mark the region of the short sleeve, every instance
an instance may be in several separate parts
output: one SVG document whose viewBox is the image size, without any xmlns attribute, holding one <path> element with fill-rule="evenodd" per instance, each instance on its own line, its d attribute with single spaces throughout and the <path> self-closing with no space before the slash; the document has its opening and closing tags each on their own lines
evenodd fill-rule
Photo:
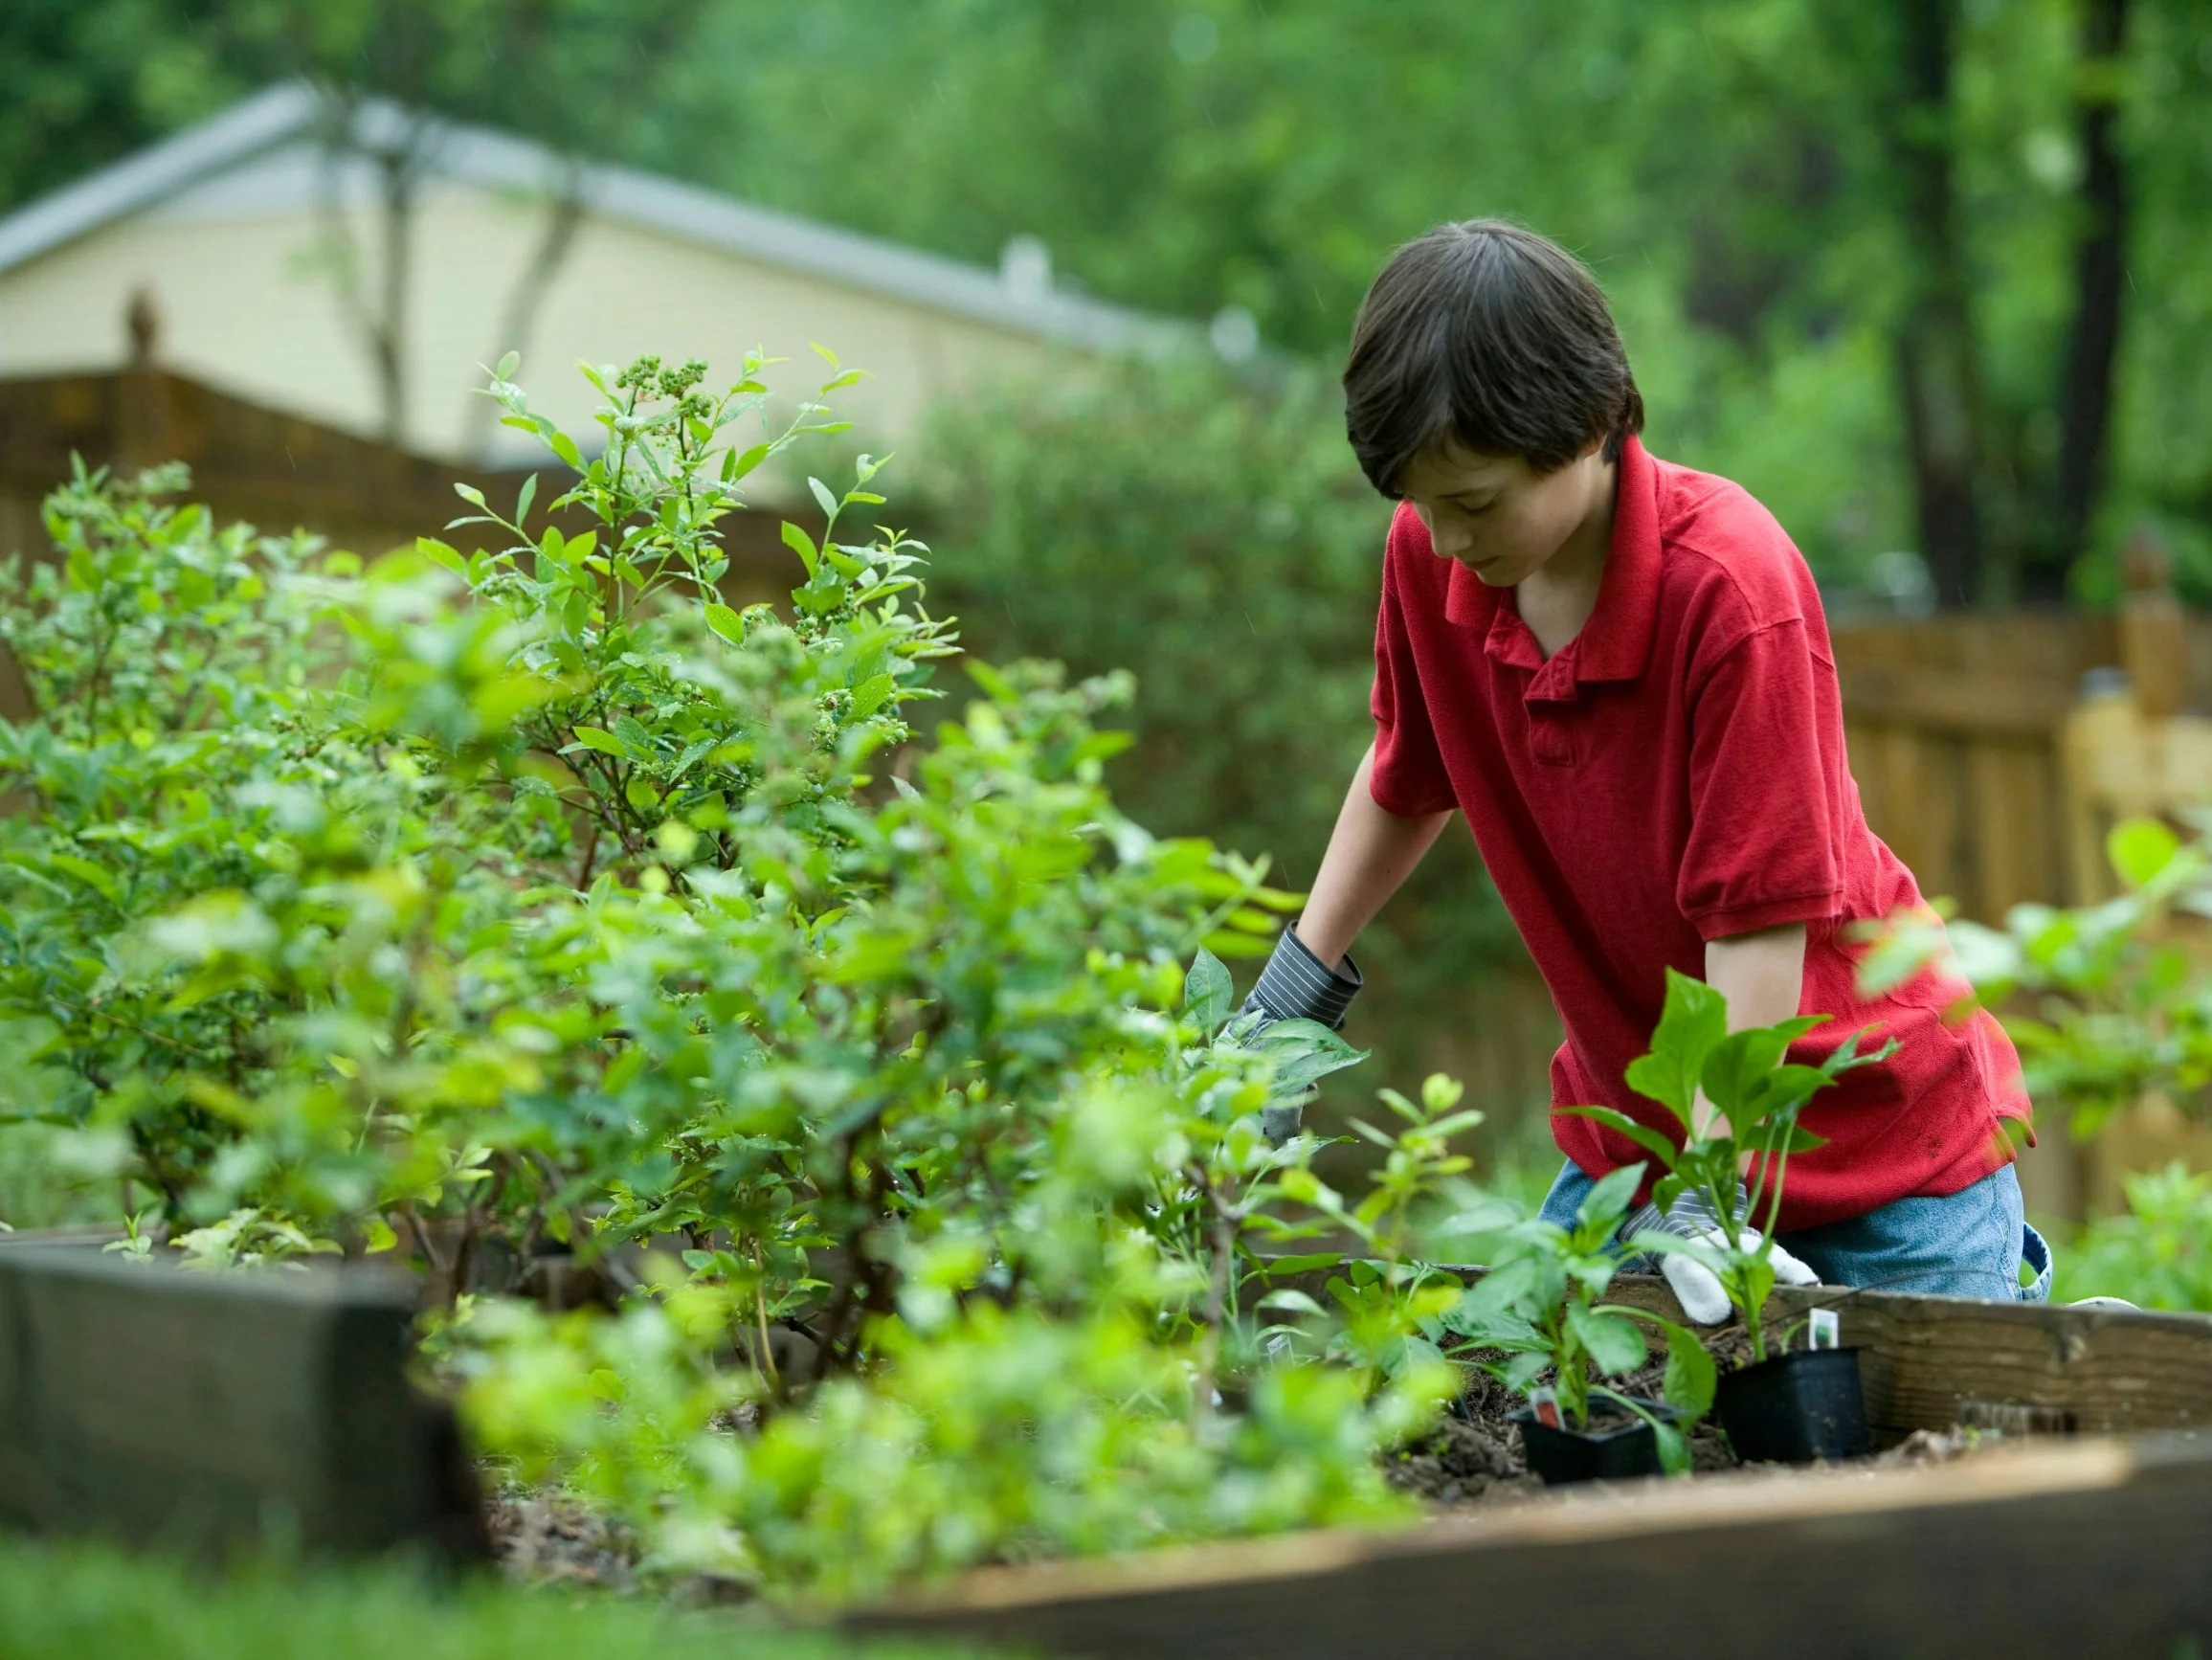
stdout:
<svg viewBox="0 0 2212 1660">
<path fill-rule="evenodd" d="M 1842 889 L 1829 767 L 1823 754 L 1824 715 L 1820 676 L 1802 620 L 1794 618 L 1759 628 L 1720 654 L 1690 701 L 1689 792 L 1690 826 L 1676 893 L 1681 910 L 1706 940 L 1839 914 Z"/>
<path fill-rule="evenodd" d="M 1419 818 L 1452 809 L 1457 801 L 1439 747 L 1420 685 L 1398 582 L 1395 553 L 1386 556 L 1374 648 L 1375 673 L 1370 707 L 1377 728 L 1369 794 L 1378 806 L 1396 817 Z"/>
</svg>

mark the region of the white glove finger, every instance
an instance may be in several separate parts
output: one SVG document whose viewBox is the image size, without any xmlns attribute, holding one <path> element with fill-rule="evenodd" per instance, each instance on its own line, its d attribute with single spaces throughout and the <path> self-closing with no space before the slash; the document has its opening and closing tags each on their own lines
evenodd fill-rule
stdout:
<svg viewBox="0 0 2212 1660">
<path fill-rule="evenodd" d="M 1701 1265 L 1685 1257 L 1670 1254 L 1663 1259 L 1662 1270 L 1689 1321 L 1701 1325 L 1718 1325 L 1727 1321 L 1731 1313 L 1731 1304 L 1717 1277 Z"/>
<path fill-rule="evenodd" d="M 1818 1285 L 1821 1283 L 1816 1271 L 1809 1266 L 1777 1244 L 1770 1247 L 1769 1260 L 1775 1270 L 1777 1280 L 1786 1284 L 1800 1286 Z"/>
</svg>

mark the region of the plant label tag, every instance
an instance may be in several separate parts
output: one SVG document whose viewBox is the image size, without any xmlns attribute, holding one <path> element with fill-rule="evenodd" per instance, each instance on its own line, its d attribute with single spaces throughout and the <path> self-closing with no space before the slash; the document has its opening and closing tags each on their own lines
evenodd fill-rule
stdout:
<svg viewBox="0 0 2212 1660">
<path fill-rule="evenodd" d="M 1840 1348 L 1840 1317 L 1834 1310 L 1822 1309 L 1810 1312 L 1808 1328 L 1808 1348 L 1814 1350 Z"/>
<path fill-rule="evenodd" d="M 1563 1420 L 1553 1388 L 1544 1387 L 1531 1391 L 1528 1398 L 1536 1422 L 1555 1429 L 1563 1427 Z"/>
</svg>

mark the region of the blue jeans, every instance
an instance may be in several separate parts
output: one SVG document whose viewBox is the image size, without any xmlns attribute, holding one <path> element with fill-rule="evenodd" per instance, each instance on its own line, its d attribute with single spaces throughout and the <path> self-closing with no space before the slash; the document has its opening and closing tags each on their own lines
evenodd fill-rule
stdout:
<svg viewBox="0 0 2212 1660">
<path fill-rule="evenodd" d="M 2048 1299 L 2052 1275 L 2050 1248 L 2025 1220 L 2017 1172 L 2009 1165 L 1951 1196 L 1901 1198 L 1856 1218 L 1776 1235 L 1776 1243 L 1802 1261 L 1829 1285 L 1932 1295 L 2041 1302 Z M 1571 1160 L 1565 1162 L 1540 1208 L 1543 1220 L 1572 1227 L 1575 1210 L 1595 1181 Z M 2020 1283 L 2023 1264 L 2034 1276 L 2032 1285 Z"/>
</svg>

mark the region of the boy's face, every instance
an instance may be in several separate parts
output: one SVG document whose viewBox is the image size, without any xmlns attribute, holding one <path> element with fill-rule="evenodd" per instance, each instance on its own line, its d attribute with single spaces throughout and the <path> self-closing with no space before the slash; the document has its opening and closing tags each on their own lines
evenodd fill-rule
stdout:
<svg viewBox="0 0 2212 1660">
<path fill-rule="evenodd" d="M 1427 527 L 1435 554 L 1460 562 L 1488 587 L 1514 587 L 1542 568 L 1594 520 L 1608 524 L 1614 467 L 1603 460 L 1601 443 L 1554 472 L 1540 475 L 1524 458 L 1484 455 L 1453 443 L 1410 463 L 1401 482 L 1401 494 Z"/>
</svg>

